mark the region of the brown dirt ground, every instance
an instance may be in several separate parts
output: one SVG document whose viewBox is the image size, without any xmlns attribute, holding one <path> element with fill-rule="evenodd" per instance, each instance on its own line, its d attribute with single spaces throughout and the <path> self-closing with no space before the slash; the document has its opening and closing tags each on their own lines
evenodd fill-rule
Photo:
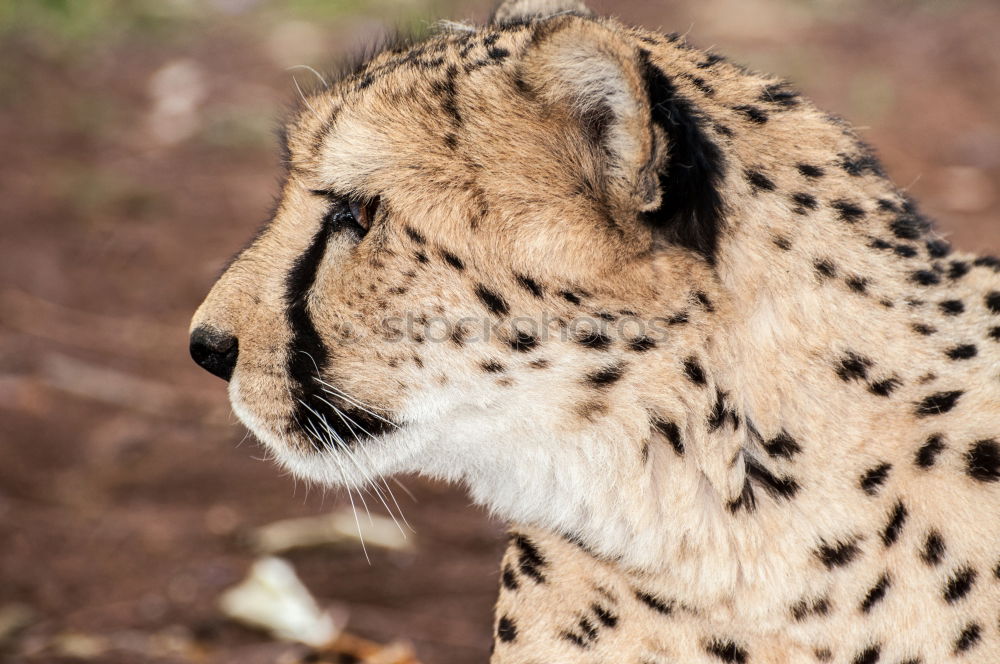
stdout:
<svg viewBox="0 0 1000 664">
<path fill-rule="evenodd" d="M 253 557 L 245 543 L 248 529 L 280 518 L 321 513 L 345 502 L 343 496 L 307 490 L 256 457 L 261 454 L 229 412 L 222 384 L 193 366 L 186 355 L 186 323 L 223 263 L 267 215 L 278 172 L 276 152 L 266 131 L 294 90 L 274 45 L 279 14 L 208 12 L 186 24 L 182 38 L 157 41 L 127 34 L 68 50 L 31 35 L 0 33 L 0 55 L 7 73 L 0 77 L 0 258 L 0 608 L 23 604 L 35 617 L 26 630 L 0 644 L 0 661 L 62 662 L 68 633 L 112 637 L 119 649 L 91 657 L 98 662 L 268 662 L 290 649 L 221 619 L 215 604 L 219 591 L 241 579 Z M 689 32 L 691 41 L 790 77 L 821 105 L 863 126 L 898 183 L 907 186 L 961 249 L 1000 253 L 1000 51 L 994 43 L 1000 8 L 993 0 L 957 2 L 800 2 L 772 0 L 681 0 L 669 3 L 607 0 L 594 5 L 646 26 Z M 456 489 L 408 479 L 419 502 L 403 501 L 420 543 L 414 553 L 374 552 L 369 566 L 356 548 L 303 550 L 288 555 L 307 585 L 323 601 L 343 603 L 350 610 L 352 631 L 379 641 L 409 639 L 425 662 L 440 664 L 486 661 L 502 531 Z M 195 66 L 206 90 L 193 115 L 197 129 L 185 140 L 158 141 L 150 129 L 150 76 L 177 60 Z M 368 18 L 321 23 L 321 61 L 378 31 L 378 21 Z M 483 2 L 462 8 L 451 15 L 484 16 Z"/>
</svg>

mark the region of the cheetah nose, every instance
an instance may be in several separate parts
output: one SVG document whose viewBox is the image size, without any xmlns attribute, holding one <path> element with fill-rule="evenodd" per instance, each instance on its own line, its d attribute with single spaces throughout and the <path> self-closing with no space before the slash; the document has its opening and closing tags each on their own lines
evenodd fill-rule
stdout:
<svg viewBox="0 0 1000 664">
<path fill-rule="evenodd" d="M 212 327 L 200 326 L 192 332 L 190 339 L 190 353 L 192 358 L 196 363 L 209 372 L 227 381 L 231 378 L 237 362 L 238 352 L 238 338 Z"/>
</svg>

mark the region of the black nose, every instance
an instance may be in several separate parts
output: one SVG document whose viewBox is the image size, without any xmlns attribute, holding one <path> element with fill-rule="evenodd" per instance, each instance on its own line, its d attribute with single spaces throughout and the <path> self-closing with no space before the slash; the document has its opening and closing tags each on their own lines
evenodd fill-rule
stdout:
<svg viewBox="0 0 1000 664">
<path fill-rule="evenodd" d="M 202 326 L 194 330 L 190 338 L 190 354 L 194 361 L 207 371 L 229 382 L 236 365 L 238 356 L 238 339 L 214 328 Z"/>
</svg>

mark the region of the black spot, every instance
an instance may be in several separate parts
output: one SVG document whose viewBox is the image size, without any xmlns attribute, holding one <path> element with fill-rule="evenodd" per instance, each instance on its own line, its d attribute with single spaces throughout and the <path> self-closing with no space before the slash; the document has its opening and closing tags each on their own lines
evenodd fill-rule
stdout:
<svg viewBox="0 0 1000 664">
<path fill-rule="evenodd" d="M 861 356 L 850 352 L 840 362 L 837 372 L 838 376 L 846 382 L 853 380 L 862 380 L 867 379 L 869 369 L 873 363 L 870 359 Z"/>
<path fill-rule="evenodd" d="M 949 278 L 953 280 L 957 280 L 967 275 L 971 269 L 970 263 L 963 261 L 955 260 L 950 263 L 948 273 Z"/>
<path fill-rule="evenodd" d="M 985 299 L 985 304 L 992 314 L 1000 314 L 1000 292 L 995 291 L 988 294 Z"/>
<path fill-rule="evenodd" d="M 513 541 L 519 550 L 519 570 L 526 576 L 538 583 L 545 583 L 545 576 L 539 571 L 547 566 L 547 562 L 532 541 L 523 535 L 518 534 L 513 537 Z"/>
<path fill-rule="evenodd" d="M 884 175 L 884 171 L 875 156 L 869 153 L 856 156 L 844 155 L 840 155 L 842 159 L 841 166 L 845 172 L 852 176 L 857 177 L 867 173 L 878 175 Z"/>
<path fill-rule="evenodd" d="M 714 305 L 710 299 L 707 294 L 701 291 L 694 292 L 694 294 L 697 301 L 707 312 L 711 313 L 715 311 Z"/>
<path fill-rule="evenodd" d="M 769 118 L 768 114 L 763 110 L 758 107 L 751 105 L 740 105 L 733 107 L 733 110 L 743 115 L 752 122 L 758 124 L 765 124 Z"/>
<path fill-rule="evenodd" d="M 666 600 L 649 593 L 637 590 L 634 595 L 641 603 L 660 614 L 665 615 L 669 615 L 673 613 L 674 607 L 674 602 Z"/>
<path fill-rule="evenodd" d="M 832 660 L 833 655 L 830 649 L 826 648 L 818 648 L 814 650 L 814 655 L 818 661 L 823 662 L 827 662 Z"/>
<path fill-rule="evenodd" d="M 577 305 L 581 304 L 582 300 L 578 295 L 570 291 L 564 290 L 559 291 L 559 295 L 564 299 L 572 304 Z"/>
<path fill-rule="evenodd" d="M 793 478 L 776 476 L 754 459 L 747 456 L 745 461 L 748 477 L 761 484 L 770 495 L 786 499 L 792 499 L 800 489 L 798 484 Z"/>
<path fill-rule="evenodd" d="M 916 413 L 917 417 L 922 417 L 938 415 L 946 413 L 952 410 L 956 405 L 964 393 L 963 391 L 949 391 L 936 393 L 927 397 L 917 404 Z"/>
<path fill-rule="evenodd" d="M 930 229 L 930 224 L 924 217 L 911 213 L 903 213 L 895 218 L 890 224 L 890 229 L 897 238 L 908 240 L 916 240 L 921 239 L 926 232 Z"/>
<path fill-rule="evenodd" d="M 992 269 L 996 272 L 1000 272 L 1000 258 L 993 256 L 984 256 L 974 260 L 974 265 L 978 267 L 987 267 Z"/>
<path fill-rule="evenodd" d="M 510 55 L 510 51 L 504 48 L 500 47 L 492 47 L 487 50 L 487 56 L 491 59 L 496 61 L 505 59 Z"/>
<path fill-rule="evenodd" d="M 425 264 L 429 262 L 429 259 L 424 251 L 421 250 L 414 253 L 414 257 L 416 258 L 419 263 Z"/>
<path fill-rule="evenodd" d="M 748 654 L 745 650 L 732 641 L 715 639 L 706 645 L 706 652 L 716 657 L 725 662 L 732 664 L 745 664 L 748 659 Z"/>
<path fill-rule="evenodd" d="M 748 170 L 745 173 L 745 177 L 755 192 L 764 191 L 774 191 L 776 187 L 774 183 L 766 176 L 762 173 L 756 170 Z"/>
<path fill-rule="evenodd" d="M 969 567 L 962 567 L 954 572 L 950 578 L 946 581 L 943 591 L 943 597 L 947 603 L 954 603 L 965 597 L 971 590 L 977 578 L 977 572 L 973 569 Z"/>
<path fill-rule="evenodd" d="M 908 516 L 908 510 L 901 501 L 897 501 L 891 513 L 890 519 L 882 533 L 882 539 L 884 544 L 887 548 L 892 546 L 897 541 Z"/>
<path fill-rule="evenodd" d="M 941 240 L 935 240 L 926 242 L 926 246 L 929 256 L 936 259 L 943 258 L 947 256 L 951 253 L 952 249 L 950 244 Z"/>
<path fill-rule="evenodd" d="M 610 628 L 616 627 L 618 623 L 618 616 L 613 613 L 609 610 L 602 606 L 597 604 L 592 604 L 591 609 L 594 614 L 601 623 L 603 625 Z"/>
<path fill-rule="evenodd" d="M 561 633 L 562 638 L 566 639 L 575 645 L 579 647 L 584 649 L 590 646 L 582 637 L 575 633 L 566 631 Z"/>
<path fill-rule="evenodd" d="M 723 223 L 723 203 L 720 189 L 724 178 L 725 162 L 722 150 L 706 136 L 704 118 L 694 105 L 680 93 L 667 75 L 652 62 L 648 51 L 639 51 L 653 121 L 666 133 L 670 147 L 670 162 L 683 168 L 668 167 L 660 174 L 659 183 L 662 194 L 660 209 L 643 214 L 645 221 L 665 234 L 668 240 L 701 254 L 713 263 Z"/>
<path fill-rule="evenodd" d="M 656 342 L 651 338 L 643 336 L 644 337 L 639 337 L 628 342 L 628 349 L 634 352 L 645 352 L 656 347 Z"/>
<path fill-rule="evenodd" d="M 515 641 L 518 633 L 515 622 L 507 616 L 504 616 L 499 619 L 496 634 L 498 639 L 503 642 L 508 643 Z"/>
<path fill-rule="evenodd" d="M 944 315 L 951 316 L 959 315 L 965 311 L 965 304 L 960 300 L 947 300 L 939 303 L 939 308 Z"/>
<path fill-rule="evenodd" d="M 464 262 L 462 260 L 452 253 L 444 250 L 441 251 L 442 255 L 446 262 L 453 267 L 458 270 L 464 270 L 465 268 Z"/>
<path fill-rule="evenodd" d="M 605 350 L 611 345 L 612 341 L 609 337 L 595 330 L 589 330 L 582 333 L 576 337 L 577 343 L 589 349 L 596 350 Z"/>
<path fill-rule="evenodd" d="M 820 598 L 813 601 L 801 600 L 792 606 L 792 614 L 796 621 L 801 621 L 812 615 L 825 615 L 829 613 L 830 607 L 829 599 L 824 598 Z"/>
<path fill-rule="evenodd" d="M 493 360 L 489 360 L 491 361 L 486 361 L 480 364 L 481 369 L 488 373 L 504 373 L 506 369 L 503 364 Z"/>
<path fill-rule="evenodd" d="M 803 163 L 799 163 L 796 168 L 803 176 L 811 178 L 819 178 L 826 174 L 822 168 L 812 165 Z"/>
<path fill-rule="evenodd" d="M 862 277 L 852 276 L 845 280 L 849 288 L 853 291 L 860 294 L 865 294 L 867 291 L 869 280 Z"/>
<path fill-rule="evenodd" d="M 992 340 L 996 341 L 1000 341 L 1000 326 L 991 328 L 989 332 L 989 336 Z"/>
<path fill-rule="evenodd" d="M 932 530 L 927 536 L 920 554 L 923 561 L 927 564 L 932 566 L 937 565 L 942 561 L 946 548 L 943 538 L 939 532 Z"/>
<path fill-rule="evenodd" d="M 929 437 L 925 443 L 917 450 L 915 457 L 915 462 L 918 467 L 925 469 L 932 467 L 935 463 L 938 456 L 945 446 L 941 435 L 936 434 Z"/>
<path fill-rule="evenodd" d="M 867 593 L 860 606 L 860 610 L 864 613 L 869 613 L 875 605 L 882 601 L 891 585 L 891 579 L 886 572 L 879 579 L 876 583 Z"/>
<path fill-rule="evenodd" d="M 965 455 L 966 471 L 969 476 L 978 481 L 985 482 L 995 482 L 1000 481 L 1000 445 L 994 439 L 977 441 Z"/>
<path fill-rule="evenodd" d="M 697 68 L 702 69 L 706 69 L 711 67 L 718 63 L 726 61 L 723 56 L 716 54 L 708 54 L 705 60 L 697 64 Z"/>
<path fill-rule="evenodd" d="M 836 543 L 832 545 L 822 543 L 815 554 L 828 570 L 845 566 L 854 560 L 861 552 L 856 539 L 852 539 Z"/>
<path fill-rule="evenodd" d="M 893 377 L 870 384 L 869 387 L 869 391 L 877 396 L 888 397 L 901 385 L 901 381 L 898 378 Z"/>
<path fill-rule="evenodd" d="M 516 278 L 518 285 L 533 295 L 534 297 L 539 298 L 543 297 L 544 292 L 541 286 L 533 279 L 524 275 L 517 275 Z"/>
<path fill-rule="evenodd" d="M 673 422 L 654 416 L 651 423 L 655 429 L 665 437 L 679 456 L 683 456 L 684 452 L 684 447 L 679 427 Z"/>
<path fill-rule="evenodd" d="M 707 384 L 707 382 L 703 368 L 702 368 L 695 357 L 689 357 L 684 362 L 684 372 L 688 379 L 699 386 L 703 386 Z"/>
<path fill-rule="evenodd" d="M 500 316 L 506 316 L 509 312 L 509 307 L 507 303 L 501 296 L 482 285 L 477 285 L 476 290 L 476 295 L 491 313 Z"/>
<path fill-rule="evenodd" d="M 908 245 L 899 244 L 892 247 L 895 254 L 901 257 L 908 258 L 912 258 L 918 256 L 918 251 L 914 248 Z"/>
<path fill-rule="evenodd" d="M 514 569 L 509 565 L 505 565 L 501 577 L 503 587 L 511 591 L 515 591 L 519 589 L 520 585 L 517 579 Z"/>
<path fill-rule="evenodd" d="M 796 107 L 799 103 L 799 94 L 792 90 L 788 89 L 786 83 L 778 83 L 767 86 L 760 94 L 758 101 L 765 103 L 770 103 L 787 108 Z"/>
<path fill-rule="evenodd" d="M 856 655 L 851 664 L 875 664 L 879 661 L 881 653 L 881 646 L 876 644 L 867 648 Z"/>
<path fill-rule="evenodd" d="M 831 261 L 825 259 L 814 261 L 814 266 L 817 272 L 822 276 L 828 278 L 832 278 L 836 276 L 836 269 L 834 265 Z"/>
<path fill-rule="evenodd" d="M 764 447 L 767 453 L 772 457 L 781 457 L 786 459 L 790 459 L 795 455 L 802 451 L 801 446 L 787 433 L 783 431 L 772 439 L 764 443 Z"/>
<path fill-rule="evenodd" d="M 952 360 L 965 360 L 974 358 L 978 355 L 978 350 L 976 346 L 972 344 L 963 344 L 947 350 L 946 355 Z"/>
<path fill-rule="evenodd" d="M 418 244 L 426 244 L 426 239 L 419 232 L 408 226 L 404 226 L 404 231 L 410 238 L 412 240 Z"/>
<path fill-rule="evenodd" d="M 515 334 L 508 342 L 512 349 L 519 352 L 527 352 L 532 350 L 537 347 L 538 343 L 537 337 L 519 330 Z"/>
<path fill-rule="evenodd" d="M 620 364 L 614 364 L 598 370 L 587 375 L 586 380 L 595 387 L 605 387 L 613 384 L 622 378 L 624 374 L 624 366 Z"/>
<path fill-rule="evenodd" d="M 787 237 L 783 236 L 774 236 L 772 239 L 773 243 L 780 249 L 786 251 L 791 250 L 792 246 L 791 241 Z"/>
<path fill-rule="evenodd" d="M 979 643 L 982 637 L 982 628 L 978 623 L 972 622 L 965 627 L 955 642 L 954 647 L 954 652 L 956 655 L 970 649 Z"/>
<path fill-rule="evenodd" d="M 809 210 L 814 210 L 818 208 L 818 200 L 811 194 L 799 192 L 792 195 L 791 200 L 800 208 L 794 211 L 803 214 L 807 208 Z"/>
<path fill-rule="evenodd" d="M 919 334 L 924 336 L 928 336 L 932 335 L 936 333 L 936 329 L 930 326 L 923 324 L 912 324 L 912 329 Z"/>
<path fill-rule="evenodd" d="M 849 223 L 853 223 L 864 217 L 865 213 L 864 209 L 855 203 L 844 200 L 836 200 L 830 204 L 838 213 L 840 219 Z"/>
<path fill-rule="evenodd" d="M 866 471 L 861 477 L 859 483 L 860 488 L 868 495 L 873 496 L 877 494 L 880 487 L 886 480 L 892 467 L 891 463 L 883 463 Z"/>
</svg>

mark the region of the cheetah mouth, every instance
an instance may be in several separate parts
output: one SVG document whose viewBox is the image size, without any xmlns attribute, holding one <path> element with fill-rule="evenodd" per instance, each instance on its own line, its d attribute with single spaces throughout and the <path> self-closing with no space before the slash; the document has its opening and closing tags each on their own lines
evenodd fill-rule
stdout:
<svg viewBox="0 0 1000 664">
<path fill-rule="evenodd" d="M 367 440 L 376 440 L 401 426 L 387 413 L 379 413 L 377 409 L 367 405 L 320 379 L 315 379 L 315 385 L 308 389 L 292 390 L 296 405 L 287 426 L 287 433 L 305 435 L 314 451 L 345 450 Z"/>
</svg>

